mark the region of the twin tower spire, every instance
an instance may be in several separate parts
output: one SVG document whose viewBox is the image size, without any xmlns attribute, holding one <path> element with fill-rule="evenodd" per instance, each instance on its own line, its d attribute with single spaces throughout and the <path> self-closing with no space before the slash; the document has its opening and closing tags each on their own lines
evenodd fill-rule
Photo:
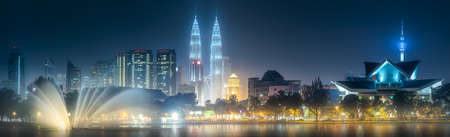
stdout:
<svg viewBox="0 0 450 137">
<path fill-rule="evenodd" d="M 203 69 L 202 48 L 199 23 L 195 15 L 191 32 L 191 36 L 189 48 L 189 60 L 190 64 L 189 71 L 189 80 L 195 88 L 195 92 L 198 98 L 199 105 L 203 105 L 206 100 L 214 101 L 218 98 L 222 98 L 224 95 L 224 78 L 225 80 L 224 71 L 224 66 L 222 48 L 222 42 L 219 23 L 217 17 L 215 17 L 215 21 L 214 23 L 211 37 L 209 63 L 210 65 L 209 70 L 209 74 L 206 78 L 203 74 Z"/>
</svg>

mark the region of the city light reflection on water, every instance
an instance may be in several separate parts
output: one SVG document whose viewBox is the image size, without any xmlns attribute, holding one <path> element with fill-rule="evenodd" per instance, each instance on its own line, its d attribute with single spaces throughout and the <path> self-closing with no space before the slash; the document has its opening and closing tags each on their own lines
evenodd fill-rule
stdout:
<svg viewBox="0 0 450 137">
<path fill-rule="evenodd" d="M 438 123 L 417 123 L 395 124 L 388 124 L 385 123 L 381 124 L 209 124 L 187 125 L 168 125 L 145 128 L 128 128 L 106 129 L 83 129 L 68 131 L 53 130 L 21 129 L 0 129 L 0 135 L 7 137 L 217 137 L 301 137 L 384 137 L 439 137 L 450 136 L 450 124 Z"/>
</svg>

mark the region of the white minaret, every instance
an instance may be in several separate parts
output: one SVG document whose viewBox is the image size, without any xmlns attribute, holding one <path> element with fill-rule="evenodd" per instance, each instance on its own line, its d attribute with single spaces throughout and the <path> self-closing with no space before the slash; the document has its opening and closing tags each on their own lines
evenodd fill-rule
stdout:
<svg viewBox="0 0 450 137">
<path fill-rule="evenodd" d="M 403 62 L 404 62 L 405 58 L 406 44 L 404 34 L 404 22 L 402 19 L 401 24 L 401 29 L 400 44 L 399 42 L 400 46 L 399 48 L 400 50 L 400 61 Z"/>
</svg>

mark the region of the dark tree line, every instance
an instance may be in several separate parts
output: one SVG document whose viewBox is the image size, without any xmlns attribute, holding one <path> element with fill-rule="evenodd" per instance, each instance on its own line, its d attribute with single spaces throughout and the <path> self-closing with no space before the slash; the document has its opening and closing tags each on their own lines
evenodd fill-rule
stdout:
<svg viewBox="0 0 450 137">
<path fill-rule="evenodd" d="M 256 97 L 252 97 L 249 99 L 250 103 L 249 104 L 249 108 L 250 112 L 265 111 L 263 112 L 269 113 L 274 116 L 287 115 L 289 110 L 294 111 L 299 111 L 304 114 L 302 106 L 305 106 L 314 117 L 318 121 L 320 118 L 321 112 L 327 109 L 328 106 L 330 106 L 330 102 L 328 98 L 329 94 L 329 91 L 325 89 L 321 82 L 320 78 L 316 78 L 310 86 L 304 86 L 301 92 L 288 93 L 284 91 L 280 91 L 272 96 L 270 96 L 268 100 L 261 106 L 262 102 Z"/>
<path fill-rule="evenodd" d="M 31 119 L 30 117 L 31 113 L 29 110 L 31 109 L 30 105 L 32 104 L 28 101 L 21 101 L 19 95 L 17 95 L 15 91 L 11 89 L 3 88 L 1 89 L 0 90 L 0 121 L 4 121 L 11 122 L 12 119 L 17 119 L 22 122 L 26 122 L 30 120 Z"/>
<path fill-rule="evenodd" d="M 227 100 L 225 99 L 217 99 L 215 103 L 216 104 L 207 104 L 207 108 L 212 108 L 215 112 L 215 113 L 220 115 L 227 114 L 234 114 L 245 113 L 246 109 L 245 105 L 241 104 L 238 100 L 237 96 L 233 95 Z"/>
</svg>

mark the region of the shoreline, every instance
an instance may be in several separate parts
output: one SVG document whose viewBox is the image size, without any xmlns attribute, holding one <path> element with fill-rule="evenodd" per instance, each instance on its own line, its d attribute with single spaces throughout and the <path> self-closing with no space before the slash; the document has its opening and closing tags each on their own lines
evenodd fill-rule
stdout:
<svg viewBox="0 0 450 137">
<path fill-rule="evenodd" d="M 125 129 L 134 129 L 157 128 L 164 128 L 164 126 L 175 126 L 198 125 L 222 125 L 233 124 L 240 125 L 238 124 L 247 125 L 245 124 L 251 125 L 266 124 L 293 125 L 300 124 L 298 125 L 307 124 L 409 124 L 407 123 L 413 124 L 418 123 L 418 124 L 422 123 L 427 124 L 450 124 L 450 120 L 377 120 L 372 121 L 356 120 L 334 121 L 195 121 L 189 120 L 191 121 L 186 121 L 178 123 L 152 123 L 144 125 L 141 127 L 136 127 L 127 125 L 117 126 L 97 126 L 86 128 L 73 128 L 70 130 L 81 130 L 100 129 L 104 130 Z M 4 126 L 0 126 L 0 129 L 26 129 L 33 128 L 41 130 L 52 130 L 55 128 L 41 127 L 35 123 L 24 123 L 18 124 L 8 123 L 9 126 L 5 126 L 6 123 L 2 123 Z"/>
<path fill-rule="evenodd" d="M 371 120 L 373 121 L 367 120 L 340 120 L 336 121 L 186 121 L 182 124 L 366 124 L 389 123 L 389 124 L 394 123 L 450 123 L 450 120 Z"/>
</svg>

